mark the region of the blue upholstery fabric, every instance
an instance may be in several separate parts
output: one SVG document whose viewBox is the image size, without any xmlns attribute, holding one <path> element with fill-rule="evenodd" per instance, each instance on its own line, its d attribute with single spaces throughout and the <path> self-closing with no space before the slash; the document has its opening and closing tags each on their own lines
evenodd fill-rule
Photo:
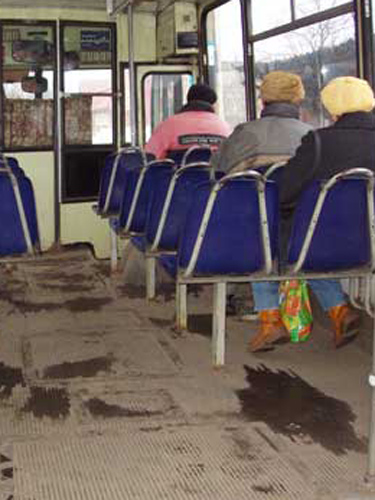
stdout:
<svg viewBox="0 0 375 500">
<path fill-rule="evenodd" d="M 141 168 L 144 164 L 143 156 L 139 150 L 135 149 L 124 152 L 121 154 L 121 158 L 118 164 L 115 178 L 110 196 L 110 201 L 106 213 L 103 213 L 113 167 L 116 159 L 116 154 L 109 155 L 106 159 L 104 168 L 103 168 L 101 176 L 98 203 L 98 210 L 100 214 L 106 216 L 119 214 L 120 210 L 124 187 L 126 185 L 128 172 L 134 170 Z"/>
<path fill-rule="evenodd" d="M 13 174 L 17 176 L 17 177 L 25 175 L 23 169 L 20 167 L 17 159 L 13 157 L 7 157 L 7 162 Z M 0 167 L 4 167 L 3 163 L 0 157 Z"/>
<path fill-rule="evenodd" d="M 7 174 L 0 173 L 0 218 L 1 222 L 0 229 L 0 256 L 26 253 L 27 249 L 26 242 L 24 236 L 15 197 L 10 178 Z M 35 201 L 33 189 L 31 182 L 26 176 L 22 175 L 17 178 L 30 235 L 33 246 L 39 245 L 39 237 Z"/>
<path fill-rule="evenodd" d="M 191 199 L 196 188 L 200 183 L 205 182 L 209 179 L 209 174 L 208 170 L 201 167 L 192 167 L 183 172 L 179 177 L 176 183 L 172 197 L 165 224 L 159 244 L 159 250 L 177 251 L 179 237 L 182 229 Z M 162 209 L 158 200 L 155 200 L 155 204 L 151 208 L 151 216 L 152 220 L 147 236 L 148 241 L 152 244 L 160 217 Z"/>
<path fill-rule="evenodd" d="M 147 219 L 146 230 L 146 238 L 148 245 L 151 245 L 155 238 L 159 222 L 162 212 L 165 200 L 167 193 L 173 174 L 172 172 L 162 172 L 155 180 L 150 202 L 149 211 Z"/>
<path fill-rule="evenodd" d="M 203 148 L 195 149 L 191 152 L 186 160 L 185 165 L 186 165 L 198 162 L 209 162 L 212 154 L 211 150 L 208 146 Z M 171 150 L 167 152 L 167 158 L 174 160 L 177 165 L 180 165 L 184 156 L 188 149 L 181 149 L 179 150 Z"/>
<path fill-rule="evenodd" d="M 135 236 L 131 238 L 131 241 L 134 247 L 141 252 L 144 253 L 146 249 L 146 241 L 144 236 Z"/>
<path fill-rule="evenodd" d="M 347 269 L 368 264 L 370 259 L 370 241 L 368 227 L 368 216 L 366 198 L 366 184 L 364 180 L 358 179 L 347 179 L 341 181 L 330 190 L 326 198 L 305 262 L 302 269 L 308 271 L 330 271 Z M 292 264 L 297 261 L 320 190 L 320 182 L 314 182 L 300 197 L 296 210 L 293 222 L 293 226 L 288 253 L 288 263 Z"/>
<path fill-rule="evenodd" d="M 177 255 L 162 254 L 159 258 L 158 260 L 160 264 L 164 269 L 172 278 L 176 278 L 177 270 Z"/>
<path fill-rule="evenodd" d="M 169 162 L 159 161 L 148 167 L 144 176 L 132 221 L 129 230 L 135 233 L 143 233 L 145 230 L 149 207 L 152 197 L 154 189 L 158 186 L 158 178 L 167 175 L 171 175 L 174 168 Z M 120 222 L 119 226 L 120 230 L 125 228 L 137 185 L 140 180 L 140 168 L 129 173 L 122 201 L 120 216 Z"/>
<path fill-rule="evenodd" d="M 228 182 L 218 193 L 204 239 L 194 273 L 196 275 L 239 275 L 251 273 L 262 269 L 264 262 L 258 199 L 255 180 L 239 179 Z M 186 268 L 190 260 L 210 191 L 210 185 L 206 184 L 198 187 L 188 213 L 179 250 L 179 267 Z M 268 182 L 266 186 L 266 202 L 269 221 L 271 245 L 274 259 L 276 254 L 278 235 L 278 189 L 274 182 Z"/>
</svg>

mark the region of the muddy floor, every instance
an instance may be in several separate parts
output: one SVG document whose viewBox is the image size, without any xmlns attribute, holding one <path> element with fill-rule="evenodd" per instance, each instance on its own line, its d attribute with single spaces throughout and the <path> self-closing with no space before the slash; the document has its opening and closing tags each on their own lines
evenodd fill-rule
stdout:
<svg viewBox="0 0 375 500">
<path fill-rule="evenodd" d="M 369 498 L 375 498 L 369 486 L 364 483 L 368 443 L 370 393 L 367 382 L 371 364 L 371 320 L 364 316 L 361 338 L 340 350 L 334 350 L 329 321 L 314 302 L 315 323 L 311 338 L 301 345 L 283 344 L 268 352 L 249 354 L 247 345 L 256 328 L 256 322 L 244 322 L 234 315 L 227 319 L 226 366 L 215 370 L 211 364 L 211 287 L 194 288 L 189 295 L 189 332 L 178 334 L 174 328 L 174 287 L 170 284 L 161 286 L 156 302 L 146 303 L 143 285 L 127 285 L 121 272 L 110 277 L 108 262 L 95 260 L 90 251 L 70 249 L 54 255 L 46 254 L 34 261 L 0 266 L 0 500 L 173 500 L 342 499 L 352 492 L 361 491 Z"/>
</svg>

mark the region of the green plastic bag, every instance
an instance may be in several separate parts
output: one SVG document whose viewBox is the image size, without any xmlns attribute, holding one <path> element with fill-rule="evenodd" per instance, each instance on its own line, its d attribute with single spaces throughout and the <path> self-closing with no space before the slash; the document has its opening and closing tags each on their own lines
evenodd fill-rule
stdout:
<svg viewBox="0 0 375 500">
<path fill-rule="evenodd" d="M 281 282 L 279 290 L 280 296 L 280 313 L 283 322 L 290 335 L 291 341 L 296 343 L 305 341 L 308 339 L 311 332 L 313 319 L 312 314 L 307 285 L 306 280 L 288 280 L 284 282 Z"/>
</svg>

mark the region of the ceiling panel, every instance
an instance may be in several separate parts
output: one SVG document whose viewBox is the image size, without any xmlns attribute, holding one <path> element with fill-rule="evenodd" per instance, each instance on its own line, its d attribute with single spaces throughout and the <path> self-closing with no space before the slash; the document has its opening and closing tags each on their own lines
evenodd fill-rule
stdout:
<svg viewBox="0 0 375 500">
<path fill-rule="evenodd" d="M 106 0 L 79 0 L 77 3 L 77 0 L 32 0 L 32 6 L 38 8 L 58 8 L 79 9 L 102 10 L 106 10 Z M 0 0 L 0 8 L 30 8 L 30 0 Z"/>
</svg>

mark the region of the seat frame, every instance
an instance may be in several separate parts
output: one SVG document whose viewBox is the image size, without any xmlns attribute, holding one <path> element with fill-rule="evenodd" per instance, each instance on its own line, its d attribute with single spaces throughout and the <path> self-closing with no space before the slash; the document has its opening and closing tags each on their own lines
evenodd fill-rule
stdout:
<svg viewBox="0 0 375 500">
<path fill-rule="evenodd" d="M 153 300 L 156 296 L 156 260 L 162 255 L 177 255 L 177 249 L 174 251 L 167 251 L 158 249 L 166 223 L 174 192 L 179 178 L 190 169 L 200 168 L 209 170 L 211 180 L 214 175 L 214 171 L 211 165 L 206 162 L 199 162 L 197 163 L 192 163 L 177 169 L 173 175 L 169 184 L 166 196 L 164 202 L 155 236 L 152 243 L 148 247 L 145 252 L 146 266 L 146 296 L 147 300 Z"/>
<path fill-rule="evenodd" d="M 269 263 L 269 257 L 271 250 L 269 246 L 269 229 L 266 210 L 262 209 L 265 178 L 261 179 L 256 176 L 254 171 L 248 171 L 224 177 L 213 187 L 196 241 L 196 245 L 187 268 L 178 270 L 176 286 L 176 306 L 177 330 L 187 330 L 187 286 L 191 284 L 213 284 L 214 289 L 213 298 L 212 355 L 212 362 L 215 367 L 220 367 L 224 365 L 225 357 L 226 287 L 227 283 L 244 283 L 276 281 L 282 281 L 290 279 L 349 279 L 349 296 L 353 302 L 358 301 L 358 297 L 362 298 L 362 306 L 374 317 L 374 310 L 371 304 L 371 297 L 375 292 L 375 286 L 373 276 L 375 268 L 375 224 L 374 191 L 375 179 L 374 172 L 363 168 L 353 168 L 335 175 L 323 184 L 319 195 L 296 263 L 287 267 L 282 273 L 278 273 L 276 266 Z M 262 271 L 247 275 L 239 276 L 226 275 L 222 276 L 194 276 L 194 269 L 208 224 L 213 205 L 218 191 L 230 180 L 242 174 L 256 179 L 259 197 L 265 267 Z M 330 189 L 341 180 L 357 175 L 366 179 L 367 187 L 368 227 L 370 238 L 370 244 L 371 256 L 369 265 L 345 270 L 340 270 L 329 272 L 305 272 L 301 270 L 305 261 L 326 197 Z M 375 484 L 375 318 L 373 324 L 373 347 L 371 371 L 368 379 L 372 394 L 371 399 L 371 412 L 366 481 Z M 360 294 L 359 289 L 360 282 L 364 285 L 364 292 Z"/>
<path fill-rule="evenodd" d="M 34 246 L 32 242 L 28 224 L 24 207 L 19 186 L 18 180 L 16 176 L 12 171 L 10 167 L 6 156 L 2 153 L 0 153 L 0 172 L 6 173 L 10 179 L 15 198 L 16 204 L 20 219 L 22 230 L 26 245 L 26 252 L 28 256 L 35 256 L 38 249 Z M 13 260 L 16 258 L 19 260 L 23 257 L 1 257 L 0 260 L 3 262 L 9 260 Z"/>
</svg>

